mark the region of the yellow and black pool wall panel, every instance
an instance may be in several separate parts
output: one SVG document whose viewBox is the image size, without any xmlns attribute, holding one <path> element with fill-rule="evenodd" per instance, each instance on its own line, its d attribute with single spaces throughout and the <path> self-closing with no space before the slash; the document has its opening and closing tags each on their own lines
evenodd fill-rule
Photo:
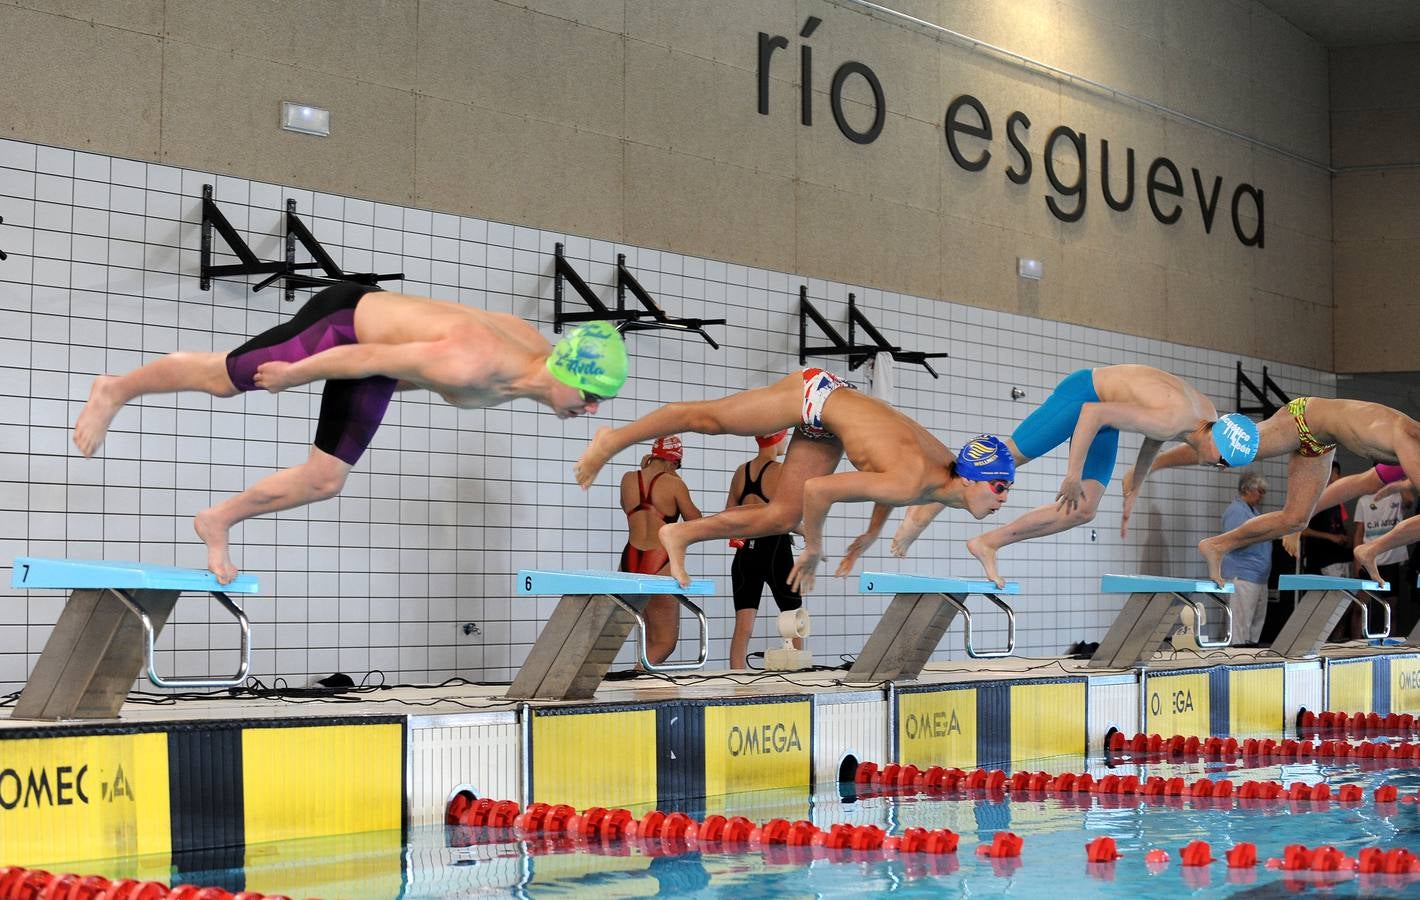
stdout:
<svg viewBox="0 0 1420 900">
<path fill-rule="evenodd" d="M 1230 735 L 1238 737 L 1277 735 L 1285 732 L 1285 670 L 1282 662 L 1252 665 L 1222 665 L 1209 670 L 1211 709 L 1211 735 Z"/>
<path fill-rule="evenodd" d="M 242 721 L 6 729 L 0 740 L 0 865 L 39 865 L 133 857 L 163 860 L 162 881 L 217 883 L 231 892 L 246 889 L 220 871 L 240 867 L 246 845 L 292 836 L 319 836 L 393 830 L 401 839 L 405 833 L 403 717 L 361 718 Z"/>
<path fill-rule="evenodd" d="M 1407 654 L 1393 656 L 1388 660 L 1386 681 L 1388 705 L 1392 712 L 1401 713 L 1420 714 L 1420 655 Z"/>
<path fill-rule="evenodd" d="M 1331 710 L 1367 713 L 1374 711 L 1382 714 L 1386 711 L 1378 708 L 1375 688 L 1376 672 L 1380 660 L 1359 658 L 1355 659 L 1327 659 L 1325 668 L 1327 683 L 1327 708 Z"/>
<path fill-rule="evenodd" d="M 173 795 L 170 736 L 157 727 L 102 726 L 12 728 L 0 733 L 0 866 L 56 868 L 64 863 L 138 857 L 154 861 L 166 881 L 173 849 L 174 808 L 182 802 Z M 110 869 L 113 878 L 129 874 L 121 869 Z"/>
<path fill-rule="evenodd" d="M 405 784 L 407 739 L 405 716 L 366 716 L 333 718 L 244 721 L 241 732 L 243 819 L 247 844 L 362 832 L 406 831 Z"/>
<path fill-rule="evenodd" d="M 993 684 L 986 690 L 979 689 L 978 709 L 984 735 L 990 731 L 993 721 L 1002 723 L 1008 730 L 1003 745 L 998 737 L 991 743 L 983 740 L 978 765 L 1010 767 L 1018 762 L 1062 756 L 1077 758 L 1082 765 L 1086 754 L 1088 727 L 1088 693 L 1086 677 L 1066 677 L 1023 680 Z M 995 698 L 998 691 L 1006 695 L 1005 711 L 998 712 L 1000 701 Z"/>
<path fill-rule="evenodd" d="M 655 708 L 656 720 L 656 794 L 658 807 L 668 812 L 679 811 L 698 819 L 704 819 L 706 741 L 705 707 L 702 703 L 682 701 L 659 703 Z"/>
<path fill-rule="evenodd" d="M 810 695 L 703 701 L 703 795 L 709 797 L 753 791 L 795 791 L 806 795 L 814 782 L 814 700 Z"/>
<path fill-rule="evenodd" d="M 1212 701 L 1213 670 L 1194 668 L 1176 669 L 1143 670 L 1142 679 L 1143 690 L 1144 726 L 1140 731 L 1164 735 L 1206 736 L 1217 733 L 1214 726 L 1220 714 L 1226 717 L 1226 701 L 1219 707 Z"/>
<path fill-rule="evenodd" d="M 592 704 L 552 707 L 529 706 L 526 711 L 531 720 L 526 752 L 530 759 L 526 803 L 570 804 L 580 810 L 594 806 L 625 807 L 638 811 L 655 806 L 659 799 L 662 732 L 667 749 L 675 743 L 674 730 L 688 726 L 677 721 L 669 704 Z M 677 770 L 686 762 L 673 761 Z M 695 751 L 696 760 L 701 759 L 701 751 Z"/>
<path fill-rule="evenodd" d="M 917 766 L 921 769 L 937 766 L 971 769 L 976 767 L 984 752 L 982 742 L 989 739 L 991 748 L 1009 745 L 1009 732 L 1003 737 L 999 732 L 1000 720 L 984 727 L 979 710 L 979 697 L 984 692 L 1001 700 L 996 694 L 990 694 L 991 685 L 958 686 L 930 684 L 897 686 L 892 694 L 895 710 L 892 746 L 884 761 Z M 871 759 L 881 764 L 883 760 Z"/>
<path fill-rule="evenodd" d="M 172 730 L 167 733 L 172 831 L 172 865 L 174 882 L 209 884 L 201 879 L 209 874 L 220 879 L 209 883 L 236 893 L 247 889 L 243 868 L 246 842 L 242 724 L 232 723 L 208 725 L 204 724 Z M 224 872 L 234 870 L 237 883 Z"/>
</svg>

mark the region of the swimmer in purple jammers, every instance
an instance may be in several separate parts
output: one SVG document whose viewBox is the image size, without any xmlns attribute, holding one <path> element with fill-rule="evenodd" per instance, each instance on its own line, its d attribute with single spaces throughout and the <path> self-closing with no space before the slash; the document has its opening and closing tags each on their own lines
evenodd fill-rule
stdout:
<svg viewBox="0 0 1420 900">
<path fill-rule="evenodd" d="M 293 317 L 229 352 L 173 352 L 120 376 L 98 375 L 74 429 L 74 443 L 86 458 L 97 452 L 117 411 L 134 398 L 155 393 L 198 391 L 224 398 L 259 388 L 273 393 L 317 381 L 325 381 L 314 442 L 307 461 L 265 477 L 243 491 L 197 514 L 193 526 L 208 548 L 208 567 L 224 584 L 238 574 L 228 549 L 228 532 L 238 521 L 335 497 L 377 430 L 395 391 L 423 388 L 459 408 L 483 408 L 526 397 L 552 409 L 560 419 L 596 412 L 600 402 L 616 396 L 627 376 L 627 355 L 620 335 L 610 323 L 592 322 L 571 331 L 554 347 L 521 318 L 444 301 L 401 294 L 359 284 L 342 283 L 318 292 Z"/>
</svg>

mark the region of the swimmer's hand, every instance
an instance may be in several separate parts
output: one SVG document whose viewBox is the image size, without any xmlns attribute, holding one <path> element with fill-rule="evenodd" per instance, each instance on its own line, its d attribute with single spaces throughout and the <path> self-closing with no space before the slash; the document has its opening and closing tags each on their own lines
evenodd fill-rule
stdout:
<svg viewBox="0 0 1420 900">
<path fill-rule="evenodd" d="M 301 383 L 292 373 L 293 363 L 278 360 L 265 362 L 259 365 L 254 376 L 254 383 L 259 387 L 272 393 L 278 393 Z"/>
<path fill-rule="evenodd" d="M 1056 498 L 1058 509 L 1063 512 L 1071 512 L 1083 505 L 1085 498 L 1080 477 L 1067 476 L 1063 481 Z"/>
<path fill-rule="evenodd" d="M 890 548 L 892 555 L 897 558 L 905 558 L 911 546 L 941 510 L 945 508 L 941 503 L 927 503 L 909 507 L 893 537 Z"/>
<path fill-rule="evenodd" d="M 1294 558 L 1298 556 L 1299 552 L 1301 532 L 1284 535 L 1281 539 L 1282 545 L 1285 551 Z"/>
<path fill-rule="evenodd" d="M 573 472 L 575 480 L 585 490 L 589 489 L 596 477 L 611 455 L 608 450 L 612 429 L 608 427 L 602 427 L 597 431 L 588 447 L 574 465 Z"/>
<path fill-rule="evenodd" d="M 805 548 L 798 557 L 788 577 L 788 587 L 802 595 L 806 595 L 811 591 L 815 581 L 817 567 L 822 559 L 822 552 L 820 547 L 806 544 Z"/>
<path fill-rule="evenodd" d="M 875 530 L 869 530 L 852 541 L 845 552 L 844 556 L 836 568 L 835 575 L 841 577 L 850 575 L 856 562 L 877 539 L 879 532 Z"/>
</svg>

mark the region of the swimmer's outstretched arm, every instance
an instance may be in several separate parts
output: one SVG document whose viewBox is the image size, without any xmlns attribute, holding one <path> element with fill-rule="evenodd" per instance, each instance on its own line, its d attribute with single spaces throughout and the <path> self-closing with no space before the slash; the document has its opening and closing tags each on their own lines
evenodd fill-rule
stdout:
<svg viewBox="0 0 1420 900">
<path fill-rule="evenodd" d="M 1111 427 L 1120 431 L 1146 434 L 1159 434 L 1174 430 L 1177 414 L 1171 410 L 1143 406 L 1131 403 L 1098 402 L 1083 404 L 1072 436 L 1066 474 L 1057 497 L 1060 506 L 1068 511 L 1083 502 L 1084 496 L 1082 485 L 1084 464 L 1091 444 L 1102 428 Z"/>
<path fill-rule="evenodd" d="M 259 365 L 254 380 L 257 386 L 274 393 L 293 387 L 317 381 L 336 379 L 357 379 L 374 376 L 385 376 L 415 385 L 436 384 L 474 384 L 487 377 L 487 354 L 471 352 L 466 345 L 455 346 L 446 341 L 394 344 L 351 344 L 327 349 L 296 362 L 270 361 Z"/>
<path fill-rule="evenodd" d="M 934 519 L 946 508 L 945 504 L 932 502 L 909 506 L 891 542 L 891 551 L 894 557 L 902 558 L 906 556 L 909 548 Z"/>
<path fill-rule="evenodd" d="M 880 503 L 875 505 L 867 530 L 850 543 L 835 573 L 836 576 L 846 576 L 850 574 L 855 563 L 877 539 L 894 507 Z"/>
<path fill-rule="evenodd" d="M 910 474 L 897 472 L 891 474 L 858 471 L 831 474 L 808 479 L 804 484 L 803 495 L 802 529 L 806 544 L 789 576 L 789 586 L 803 594 L 812 589 L 817 566 L 822 557 L 823 526 L 830 508 L 837 502 L 871 501 L 886 507 L 906 506 L 917 498 L 920 489 L 918 480 Z"/>
<path fill-rule="evenodd" d="M 1124 495 L 1120 531 L 1121 539 L 1126 538 L 1128 525 L 1134 504 L 1138 497 L 1144 481 L 1152 470 L 1151 467 L 1162 446 L 1162 441 L 1145 437 L 1139 451 L 1135 464 L 1125 475 L 1122 485 Z"/>
</svg>

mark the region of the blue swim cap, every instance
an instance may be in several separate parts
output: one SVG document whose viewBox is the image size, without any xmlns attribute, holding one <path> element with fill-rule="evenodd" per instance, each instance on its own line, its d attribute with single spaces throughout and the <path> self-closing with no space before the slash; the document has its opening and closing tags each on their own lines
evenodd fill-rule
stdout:
<svg viewBox="0 0 1420 900">
<path fill-rule="evenodd" d="M 1229 413 L 1220 417 L 1212 426 L 1212 436 L 1219 452 L 1221 460 L 1230 467 L 1240 467 L 1248 465 L 1256 458 L 1260 439 L 1258 426 L 1246 416 L 1236 413 Z"/>
<path fill-rule="evenodd" d="M 956 473 L 967 480 L 984 482 L 998 480 L 1013 482 L 1015 478 L 1016 468 L 1012 453 L 1001 439 L 993 435 L 980 435 L 965 444 L 956 456 Z"/>
</svg>

